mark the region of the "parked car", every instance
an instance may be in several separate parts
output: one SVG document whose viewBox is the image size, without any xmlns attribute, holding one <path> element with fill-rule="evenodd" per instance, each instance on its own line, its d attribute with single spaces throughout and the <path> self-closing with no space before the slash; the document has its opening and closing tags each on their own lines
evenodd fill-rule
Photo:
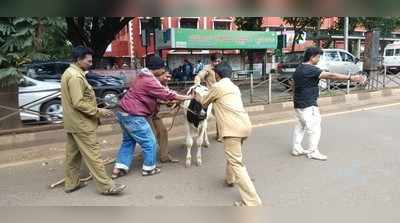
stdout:
<svg viewBox="0 0 400 223">
<path fill-rule="evenodd" d="M 112 108 L 116 106 L 120 96 L 126 89 L 124 82 L 121 78 L 112 76 L 99 75 L 92 71 L 89 71 L 86 77 L 88 81 L 92 86 L 98 99 L 99 106 L 106 106 Z M 71 62 L 65 61 L 49 61 L 45 62 L 37 62 L 25 65 L 26 72 L 26 76 L 40 81 L 53 82 L 60 82 L 61 77 L 64 72 L 69 66 Z"/>
<path fill-rule="evenodd" d="M 320 58 L 320 60 L 317 65 L 321 70 L 345 74 L 354 74 L 362 72 L 362 65 L 357 58 L 348 52 L 342 49 L 322 49 L 323 53 Z M 293 74 L 296 68 L 303 60 L 303 56 L 304 52 L 296 52 L 292 53 L 286 54 L 285 55 L 282 60 L 282 62 L 277 65 L 278 77 L 277 79 L 286 87 L 288 87 Z M 326 86 L 326 82 L 321 81 L 322 88 Z"/>
<path fill-rule="evenodd" d="M 318 64 L 316 65 L 321 69 L 327 71 L 339 73 L 344 74 L 352 74 L 361 73 L 362 71 L 362 64 L 358 62 L 360 61 L 360 60 L 350 53 L 342 49 L 323 49 L 323 54 Z"/>
<path fill-rule="evenodd" d="M 384 50 L 383 59 L 383 65 L 386 66 L 389 72 L 394 74 L 398 74 L 400 71 L 400 42 L 393 42 L 395 43 L 389 44 L 387 45 Z"/>
<path fill-rule="evenodd" d="M 61 121 L 62 117 L 62 112 L 60 87 L 60 83 L 56 82 L 49 82 L 41 81 L 30 78 L 24 75 L 19 84 L 19 107 L 25 110 L 20 113 L 21 121 Z M 47 114 L 47 117 L 38 115 L 40 114 L 44 115 Z"/>
<path fill-rule="evenodd" d="M 109 108 L 113 108 L 117 106 L 118 101 L 122 95 L 126 90 L 126 88 L 122 79 L 117 77 L 100 75 L 91 71 L 86 74 L 86 77 L 89 83 L 93 88 L 98 99 L 99 106 L 106 106 Z"/>
</svg>

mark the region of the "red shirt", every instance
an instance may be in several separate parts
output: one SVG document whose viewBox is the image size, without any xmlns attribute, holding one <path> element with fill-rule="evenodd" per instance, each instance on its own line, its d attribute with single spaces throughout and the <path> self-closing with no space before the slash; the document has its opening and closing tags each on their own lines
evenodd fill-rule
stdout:
<svg viewBox="0 0 400 223">
<path fill-rule="evenodd" d="M 161 84 L 148 69 L 143 69 L 136 79 L 132 82 L 130 87 L 128 91 L 120 101 L 119 104 L 120 108 L 127 113 L 133 115 L 149 117 L 153 115 L 157 112 L 157 100 L 168 101 L 176 100 L 176 92 L 169 89 Z"/>
</svg>

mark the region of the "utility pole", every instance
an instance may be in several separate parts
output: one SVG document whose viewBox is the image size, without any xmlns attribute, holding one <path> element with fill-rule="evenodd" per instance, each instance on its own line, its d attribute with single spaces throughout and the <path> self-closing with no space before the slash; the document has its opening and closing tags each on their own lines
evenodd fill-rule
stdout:
<svg viewBox="0 0 400 223">
<path fill-rule="evenodd" d="M 344 24 L 344 46 L 346 51 L 348 51 L 348 39 L 349 23 L 349 17 L 345 17 Z"/>
</svg>

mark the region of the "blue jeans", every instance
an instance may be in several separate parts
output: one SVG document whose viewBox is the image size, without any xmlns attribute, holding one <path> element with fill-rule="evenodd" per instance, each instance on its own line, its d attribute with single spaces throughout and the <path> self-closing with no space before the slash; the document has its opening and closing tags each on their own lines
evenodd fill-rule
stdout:
<svg viewBox="0 0 400 223">
<path fill-rule="evenodd" d="M 148 122 L 145 117 L 131 115 L 121 112 L 117 112 L 117 117 L 121 126 L 123 133 L 122 143 L 118 152 L 116 161 L 115 168 L 122 169 L 128 171 L 131 167 L 134 156 L 134 151 L 137 142 L 141 146 L 143 157 L 143 170 L 153 170 L 156 166 L 156 159 L 157 143 L 154 135 L 150 126 Z"/>
</svg>

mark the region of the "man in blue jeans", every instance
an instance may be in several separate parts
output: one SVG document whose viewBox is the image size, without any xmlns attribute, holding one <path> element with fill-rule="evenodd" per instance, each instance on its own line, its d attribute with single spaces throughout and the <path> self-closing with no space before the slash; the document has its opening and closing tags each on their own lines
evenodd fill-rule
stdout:
<svg viewBox="0 0 400 223">
<path fill-rule="evenodd" d="M 135 146 L 137 142 L 141 146 L 143 156 L 142 175 L 147 176 L 157 174 L 161 171 L 156 165 L 156 159 L 157 143 L 153 132 L 150 126 L 149 122 L 157 111 L 157 106 L 158 100 L 166 101 L 185 100 L 190 100 L 194 96 L 180 95 L 161 84 L 165 78 L 169 78 L 171 76 L 165 68 L 164 63 L 160 57 L 156 56 L 151 56 L 147 62 L 147 68 L 143 69 L 137 77 L 132 83 L 128 91 L 119 103 L 120 112 L 117 112 L 117 117 L 121 125 L 123 132 L 123 136 L 122 143 L 118 152 L 116 163 L 111 177 L 116 178 L 126 174 L 130 168 L 133 160 Z"/>
</svg>

